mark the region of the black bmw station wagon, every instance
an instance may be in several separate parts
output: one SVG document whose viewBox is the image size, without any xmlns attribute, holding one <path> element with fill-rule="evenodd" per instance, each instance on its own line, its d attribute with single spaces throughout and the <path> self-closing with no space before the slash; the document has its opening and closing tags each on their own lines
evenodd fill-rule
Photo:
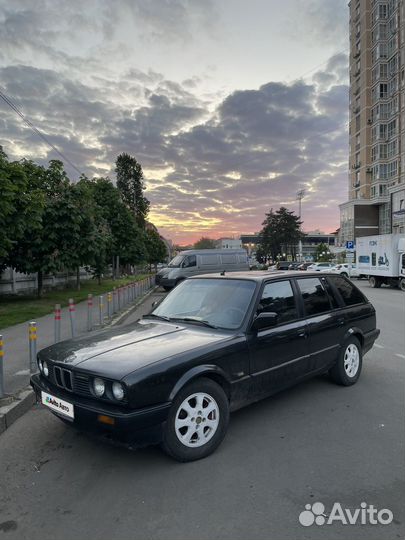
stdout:
<svg viewBox="0 0 405 540">
<path fill-rule="evenodd" d="M 166 452 L 179 461 L 190 461 L 205 457 L 216 449 L 225 436 L 231 411 L 271 395 L 317 374 L 328 372 L 336 383 L 347 386 L 355 384 L 361 374 L 363 356 L 373 345 L 379 334 L 374 307 L 351 281 L 341 275 L 276 271 L 271 273 L 261 272 L 243 272 L 224 275 L 212 274 L 187 279 L 166 296 L 152 312 L 136 323 L 61 342 L 40 351 L 38 355 L 39 373 L 32 376 L 31 383 L 39 401 L 60 418 L 86 430 L 103 432 L 131 442 L 160 443 Z"/>
</svg>

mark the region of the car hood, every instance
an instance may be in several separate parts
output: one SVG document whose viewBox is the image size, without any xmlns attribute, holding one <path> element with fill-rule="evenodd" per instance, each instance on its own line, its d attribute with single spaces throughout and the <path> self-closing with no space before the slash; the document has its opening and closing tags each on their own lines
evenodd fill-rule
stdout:
<svg viewBox="0 0 405 540">
<path fill-rule="evenodd" d="M 168 357 L 231 338 L 228 334 L 205 328 L 195 326 L 156 322 L 151 320 L 143 320 L 124 326 L 92 333 L 84 336 L 64 341 L 41 350 L 39 354 L 41 359 L 77 367 L 82 371 L 87 371 L 119 379 L 140 368 Z"/>
</svg>

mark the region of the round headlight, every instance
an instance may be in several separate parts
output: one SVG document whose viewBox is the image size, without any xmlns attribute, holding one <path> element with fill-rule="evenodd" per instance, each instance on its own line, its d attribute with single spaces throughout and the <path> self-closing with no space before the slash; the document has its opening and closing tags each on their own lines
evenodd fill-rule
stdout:
<svg viewBox="0 0 405 540">
<path fill-rule="evenodd" d="M 44 375 L 47 377 L 49 376 L 49 370 L 48 366 L 46 362 L 43 362 L 42 367 Z"/>
<path fill-rule="evenodd" d="M 42 374 L 43 372 L 43 366 L 42 362 L 39 358 L 37 359 L 39 370 Z"/>
<path fill-rule="evenodd" d="M 112 387 L 112 391 L 115 399 L 120 400 L 122 400 L 124 397 L 124 389 L 122 384 L 118 382 L 113 382 Z"/>
<path fill-rule="evenodd" d="M 105 384 L 103 380 L 99 378 L 95 378 L 93 382 L 93 388 L 96 395 L 96 396 L 100 397 L 104 394 L 105 390 Z"/>
</svg>

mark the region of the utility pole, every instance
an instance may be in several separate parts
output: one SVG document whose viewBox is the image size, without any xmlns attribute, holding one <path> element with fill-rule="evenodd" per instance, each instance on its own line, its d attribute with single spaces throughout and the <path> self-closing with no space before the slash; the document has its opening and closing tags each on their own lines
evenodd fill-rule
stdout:
<svg viewBox="0 0 405 540">
<path fill-rule="evenodd" d="M 302 199 L 304 198 L 305 194 L 305 189 L 301 189 L 297 192 L 296 197 L 299 202 L 299 218 L 301 222 L 301 217 Z M 302 259 L 302 241 L 300 238 L 299 243 L 299 260 L 301 263 Z M 300 233 L 301 231 L 301 224 L 300 226 Z"/>
</svg>

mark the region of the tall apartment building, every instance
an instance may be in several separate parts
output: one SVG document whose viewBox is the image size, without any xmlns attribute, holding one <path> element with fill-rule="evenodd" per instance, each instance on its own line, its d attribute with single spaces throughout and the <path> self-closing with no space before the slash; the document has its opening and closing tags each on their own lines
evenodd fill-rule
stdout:
<svg viewBox="0 0 405 540">
<path fill-rule="evenodd" d="M 350 119 L 349 200 L 340 206 L 341 215 L 340 244 L 361 236 L 394 232 L 405 232 L 405 20 L 405 0 L 353 0 L 349 3 L 350 15 Z"/>
</svg>

